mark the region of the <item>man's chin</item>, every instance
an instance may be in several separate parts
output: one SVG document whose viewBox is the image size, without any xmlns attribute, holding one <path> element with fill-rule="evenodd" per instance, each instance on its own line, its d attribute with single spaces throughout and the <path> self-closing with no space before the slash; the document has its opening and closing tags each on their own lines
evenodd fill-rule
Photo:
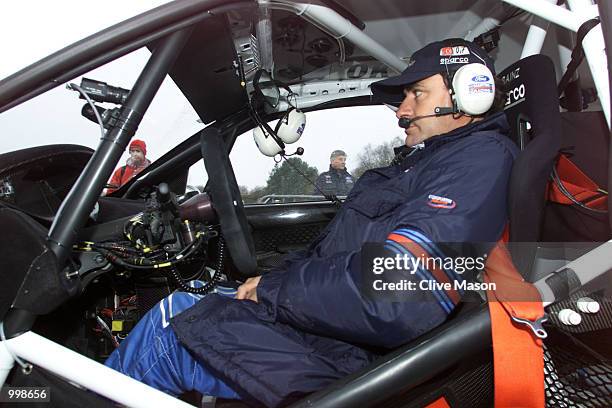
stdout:
<svg viewBox="0 0 612 408">
<path fill-rule="evenodd" d="M 142 166 L 140 165 L 144 164 L 144 160 L 134 160 L 134 158 L 130 158 L 129 161 L 130 165 L 134 166 L 135 167 Z"/>
<path fill-rule="evenodd" d="M 409 147 L 413 147 L 422 143 L 429 137 L 424 135 L 416 128 L 411 127 L 405 130 L 406 136 L 405 141 L 405 145 Z"/>
<path fill-rule="evenodd" d="M 405 145 L 408 147 L 413 147 L 421 142 L 418 137 L 409 134 L 409 135 L 406 136 L 405 141 Z"/>
</svg>

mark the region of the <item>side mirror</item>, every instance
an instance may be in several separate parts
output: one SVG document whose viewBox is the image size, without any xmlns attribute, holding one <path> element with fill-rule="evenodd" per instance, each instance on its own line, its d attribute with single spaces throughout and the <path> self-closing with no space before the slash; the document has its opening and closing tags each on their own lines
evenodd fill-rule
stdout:
<svg viewBox="0 0 612 408">
<path fill-rule="evenodd" d="M 274 109 L 278 106 L 280 99 L 280 90 L 276 83 L 268 72 L 262 69 L 261 69 L 256 72 L 253 80 L 253 84 L 256 96 L 260 98 L 269 106 Z"/>
</svg>

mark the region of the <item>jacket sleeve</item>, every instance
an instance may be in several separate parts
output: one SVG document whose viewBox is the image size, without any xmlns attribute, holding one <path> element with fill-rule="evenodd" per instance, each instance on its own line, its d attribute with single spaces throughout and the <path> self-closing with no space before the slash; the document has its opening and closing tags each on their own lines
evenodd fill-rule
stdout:
<svg viewBox="0 0 612 408">
<path fill-rule="evenodd" d="M 259 302 L 266 306 L 271 319 L 292 325 L 305 331 L 350 342 L 390 348 L 396 347 L 439 325 L 445 320 L 447 313 L 437 305 L 434 299 L 427 298 L 413 299 L 409 301 L 395 302 L 374 300 L 364 296 L 361 283 L 361 251 L 339 253 L 329 258 L 308 258 L 294 263 L 285 271 L 275 271 L 264 274 L 257 288 Z M 404 278 L 415 280 L 415 275 L 408 275 Z M 422 291 L 420 295 L 428 295 Z"/>
<path fill-rule="evenodd" d="M 330 192 L 327 189 L 325 181 L 325 173 L 321 173 L 317 178 L 315 182 L 316 187 L 313 190 L 313 194 L 316 195 L 328 194 Z"/>
<path fill-rule="evenodd" d="M 121 185 L 121 173 L 122 167 L 118 167 L 114 172 L 111 178 L 108 183 L 111 187 L 106 188 L 106 193 L 107 195 L 112 193 L 118 189 Z"/>
<path fill-rule="evenodd" d="M 310 257 L 295 261 L 284 271 L 276 271 L 263 275 L 257 289 L 258 299 L 267 309 L 272 318 L 316 334 L 338 338 L 347 341 L 391 348 L 402 344 L 442 323 L 449 314 L 429 291 L 415 292 L 415 298 L 401 301 L 373 300 L 364 295 L 361 285 L 362 279 L 361 250 L 337 253 L 326 257 Z M 509 153 L 500 153 L 499 146 L 492 145 L 490 153 L 485 142 L 478 156 L 492 154 L 480 163 L 468 163 L 460 157 L 451 157 L 447 162 L 440 164 L 443 168 L 439 175 L 434 174 L 415 189 L 415 196 L 391 211 L 399 215 L 394 230 L 405 227 L 421 234 L 422 241 L 433 240 L 438 242 L 465 241 L 473 236 L 474 229 L 468 226 L 475 224 L 493 224 L 487 229 L 491 240 L 497 240 L 505 219 L 505 208 L 507 182 L 513 158 Z M 430 206 L 428 199 L 430 193 L 458 199 L 455 208 L 438 208 Z M 487 219 L 493 214 L 485 209 L 491 206 L 502 207 L 495 212 L 497 219 Z M 416 274 L 404 277 L 410 280 L 420 280 Z M 449 174 L 448 179 L 441 178 L 441 174 Z"/>
</svg>

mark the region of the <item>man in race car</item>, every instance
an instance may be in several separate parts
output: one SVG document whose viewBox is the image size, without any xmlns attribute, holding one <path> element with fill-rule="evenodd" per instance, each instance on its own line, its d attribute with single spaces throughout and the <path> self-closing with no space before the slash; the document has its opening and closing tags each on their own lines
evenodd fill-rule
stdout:
<svg viewBox="0 0 612 408">
<path fill-rule="evenodd" d="M 278 269 L 248 280 L 233 294 L 222 290 L 204 297 L 178 292 L 163 300 L 147 314 L 108 360 L 107 365 L 154 387 L 176 395 L 190 390 L 225 398 L 238 398 L 255 405 L 280 406 L 322 388 L 370 363 L 386 351 L 404 344 L 444 322 L 462 296 L 461 290 L 440 288 L 421 292 L 410 301 L 376 301 L 362 294 L 361 248 L 367 242 L 384 243 L 403 250 L 412 243 L 440 253 L 439 242 L 497 242 L 506 222 L 507 185 L 517 149 L 507 136 L 508 125 L 501 109 L 503 98 L 495 88 L 493 62 L 485 52 L 473 43 L 458 39 L 451 39 L 429 44 L 412 55 L 408 67 L 400 75 L 372 84 L 372 92 L 378 100 L 399 107 L 396 113 L 400 126 L 405 128 L 407 147 L 419 146 L 399 164 L 366 172 L 357 182 L 337 215 L 307 250 L 288 259 Z M 406 278 L 415 281 L 436 278 L 434 272 L 425 269 Z M 445 279 L 460 279 L 451 269 Z"/>
</svg>

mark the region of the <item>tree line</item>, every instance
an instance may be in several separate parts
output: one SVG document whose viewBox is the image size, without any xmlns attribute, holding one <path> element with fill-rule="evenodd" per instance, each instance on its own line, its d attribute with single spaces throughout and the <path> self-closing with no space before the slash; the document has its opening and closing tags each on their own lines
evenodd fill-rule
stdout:
<svg viewBox="0 0 612 408">
<path fill-rule="evenodd" d="M 240 192 L 245 203 L 255 203 L 261 198 L 268 195 L 318 195 L 313 184 L 320 173 L 316 166 L 311 166 L 301 158 L 291 157 L 275 165 L 269 175 L 265 186 L 258 186 L 251 189 L 244 185 L 240 185 Z M 369 169 L 387 166 L 394 157 L 393 147 L 402 144 L 401 138 L 397 137 L 390 141 L 376 145 L 370 144 L 366 145 L 358 155 L 355 161 L 357 165 L 353 168 L 348 168 L 349 172 L 357 179 Z"/>
</svg>

